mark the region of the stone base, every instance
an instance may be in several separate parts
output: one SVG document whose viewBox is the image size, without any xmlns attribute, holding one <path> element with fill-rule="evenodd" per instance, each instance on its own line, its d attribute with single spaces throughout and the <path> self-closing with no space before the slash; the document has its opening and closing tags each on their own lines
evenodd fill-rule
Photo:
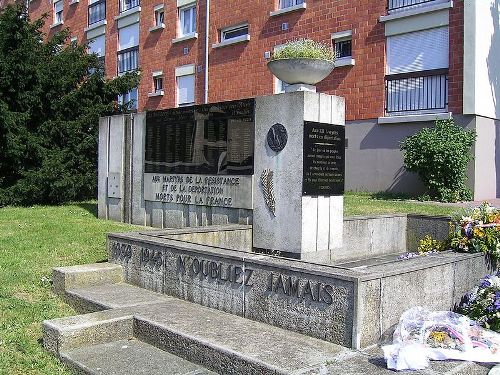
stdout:
<svg viewBox="0 0 500 375">
<path fill-rule="evenodd" d="M 149 232 L 118 234 L 109 234 L 108 239 L 109 261 L 122 266 L 126 282 L 150 290 L 254 320 L 352 348 L 366 347 L 376 343 L 385 335 L 389 334 L 403 312 L 410 307 L 423 306 L 433 310 L 450 310 L 475 283 L 489 271 L 481 254 L 461 254 L 449 252 L 402 261 L 397 260 L 398 254 L 389 254 L 365 260 L 333 265 L 322 265 L 272 256 L 172 240 L 172 232 L 153 231 Z"/>
<path fill-rule="evenodd" d="M 299 91 L 303 91 L 316 92 L 316 87 L 315 85 L 303 84 L 293 84 L 285 87 L 285 91 L 286 93 Z"/>
</svg>

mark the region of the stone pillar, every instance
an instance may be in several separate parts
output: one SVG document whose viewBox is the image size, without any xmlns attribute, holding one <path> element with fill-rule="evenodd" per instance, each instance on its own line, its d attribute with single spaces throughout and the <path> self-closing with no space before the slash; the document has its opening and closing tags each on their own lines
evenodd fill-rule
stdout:
<svg viewBox="0 0 500 375">
<path fill-rule="evenodd" d="M 304 171 L 304 136 L 304 122 L 322 123 L 319 127 L 330 129 L 329 124 L 345 126 L 345 103 L 343 98 L 314 92 L 301 91 L 256 98 L 255 117 L 255 138 L 253 234 L 253 248 L 269 250 L 274 253 L 301 259 L 320 262 L 328 262 L 334 249 L 342 247 L 343 213 L 343 180 L 341 192 L 332 193 L 332 189 L 326 189 L 324 195 L 314 195 L 303 191 Z M 273 124 L 282 124 L 287 131 L 287 145 L 280 151 L 273 151 L 267 139 L 268 133 Z M 271 189 L 263 187 L 262 176 L 264 171 L 271 171 L 275 203 L 274 213 L 266 203 L 265 192 Z M 338 163 L 343 174 L 344 160 L 339 159 Z M 339 156 L 343 158 L 344 153 L 341 149 Z M 341 126 L 342 138 L 345 131 Z M 332 125 L 331 129 L 340 129 Z M 344 145 L 343 138 L 340 144 Z"/>
</svg>

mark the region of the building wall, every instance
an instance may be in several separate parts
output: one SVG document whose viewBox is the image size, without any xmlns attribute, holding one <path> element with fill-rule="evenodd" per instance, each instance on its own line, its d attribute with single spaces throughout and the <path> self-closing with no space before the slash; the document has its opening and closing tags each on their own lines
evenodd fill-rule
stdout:
<svg viewBox="0 0 500 375">
<path fill-rule="evenodd" d="M 337 67 L 330 76 L 318 85 L 318 91 L 346 97 L 346 120 L 374 119 L 384 115 L 384 103 L 385 47 L 384 24 L 378 21 L 380 16 L 386 14 L 386 0 L 360 0 L 354 4 L 348 0 L 328 1 L 308 1 L 306 9 L 271 17 L 269 13 L 277 8 L 278 0 L 259 0 L 252 2 L 252 6 L 243 6 L 235 0 L 210 0 L 209 65 L 209 102 L 213 102 L 272 94 L 274 89 L 274 78 L 267 68 L 264 53 L 291 39 L 303 37 L 330 43 L 332 33 L 348 30 L 352 30 L 353 55 L 355 66 Z M 153 32 L 148 31 L 153 24 L 153 6 L 160 4 L 162 0 L 142 0 L 141 7 L 139 62 L 143 77 L 139 89 L 139 111 L 172 107 L 176 106 L 175 87 L 175 67 L 187 64 L 196 64 L 196 103 L 202 103 L 204 99 L 205 1 L 198 1 L 197 39 L 176 43 L 171 42 L 176 36 L 177 10 L 175 2 L 165 3 L 165 29 Z M 450 109 L 455 113 L 461 113 L 461 67 L 462 61 L 460 49 L 463 24 L 462 8 L 463 0 L 456 0 L 450 12 L 450 42 L 454 44 L 450 49 Z M 106 69 L 109 76 L 116 75 L 117 23 L 114 18 L 119 13 L 118 0 L 107 0 L 106 52 Z M 68 0 L 64 0 L 64 24 L 79 41 L 85 41 L 84 29 L 87 25 L 87 0 L 69 6 Z M 211 45 L 218 42 L 221 28 L 242 23 L 249 23 L 250 41 L 215 49 Z M 30 15 L 33 20 L 45 12 L 50 14 L 46 27 L 49 35 L 62 27 L 48 29 L 52 19 L 52 2 L 48 0 L 33 0 L 30 4 Z M 148 93 L 152 91 L 152 71 L 163 70 L 165 96 L 149 98 Z M 288 30 L 282 31 L 283 23 L 288 24 Z"/>
<path fill-rule="evenodd" d="M 473 114 L 496 119 L 500 119 L 500 51 L 498 47 L 500 43 L 500 0 L 484 0 L 480 1 L 466 0 L 464 12 L 465 27 L 464 56 L 465 65 L 464 76 L 464 113 Z"/>
<path fill-rule="evenodd" d="M 434 122 L 419 122 L 400 124 L 386 124 L 382 125 L 372 120 L 365 121 L 354 121 L 346 123 L 346 137 L 348 144 L 346 151 L 346 191 L 386 191 L 396 193 L 406 193 L 419 194 L 426 190 L 416 174 L 404 171 L 400 143 L 407 137 L 426 127 L 432 126 Z M 473 147 L 472 153 L 477 158 L 470 163 L 468 173 L 468 186 L 475 191 L 475 199 L 480 199 L 496 197 L 496 192 L 491 188 L 497 185 L 491 181 L 491 171 L 485 173 L 485 169 L 491 169 L 492 165 L 490 161 L 495 154 L 490 147 L 485 149 L 481 147 Z M 476 129 L 475 117 L 471 116 L 454 115 L 454 121 L 466 129 Z M 477 145 L 484 140 L 491 143 L 492 138 L 488 138 L 491 124 L 481 125 L 481 137 L 478 137 Z M 478 158 L 481 163 L 478 167 Z"/>
</svg>

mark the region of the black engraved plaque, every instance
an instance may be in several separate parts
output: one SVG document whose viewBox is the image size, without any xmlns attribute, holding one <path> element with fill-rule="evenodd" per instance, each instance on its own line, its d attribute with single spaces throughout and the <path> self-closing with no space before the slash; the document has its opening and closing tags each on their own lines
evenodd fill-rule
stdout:
<svg viewBox="0 0 500 375">
<path fill-rule="evenodd" d="M 288 137 L 286 129 L 282 124 L 276 122 L 269 130 L 267 134 L 267 142 L 269 146 L 273 151 L 278 152 L 282 151 L 286 147 Z"/>
<path fill-rule="evenodd" d="M 335 125 L 304 121 L 304 128 L 303 169 L 303 195 L 316 195 L 323 196 L 342 195 L 344 192 L 345 168 L 345 127 L 340 125 Z"/>
<path fill-rule="evenodd" d="M 163 173 L 231 175 L 253 175 L 254 147 L 254 115 L 255 99 L 246 99 L 234 101 L 224 102 L 146 112 L 145 173 Z"/>
</svg>

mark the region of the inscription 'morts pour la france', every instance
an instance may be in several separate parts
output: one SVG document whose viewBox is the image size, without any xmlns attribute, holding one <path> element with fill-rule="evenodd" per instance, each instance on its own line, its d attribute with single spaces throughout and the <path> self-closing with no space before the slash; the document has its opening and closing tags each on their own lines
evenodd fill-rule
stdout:
<svg viewBox="0 0 500 375">
<path fill-rule="evenodd" d="M 252 176 L 228 176 L 194 175 L 181 174 L 169 175 L 161 175 L 146 173 L 144 175 L 144 199 L 147 201 L 157 201 L 167 203 L 234 208 L 252 209 Z"/>
<path fill-rule="evenodd" d="M 345 127 L 340 125 L 335 125 L 305 121 L 304 126 L 303 167 L 303 195 L 318 195 L 323 196 L 342 195 L 344 191 L 345 161 Z"/>
</svg>

